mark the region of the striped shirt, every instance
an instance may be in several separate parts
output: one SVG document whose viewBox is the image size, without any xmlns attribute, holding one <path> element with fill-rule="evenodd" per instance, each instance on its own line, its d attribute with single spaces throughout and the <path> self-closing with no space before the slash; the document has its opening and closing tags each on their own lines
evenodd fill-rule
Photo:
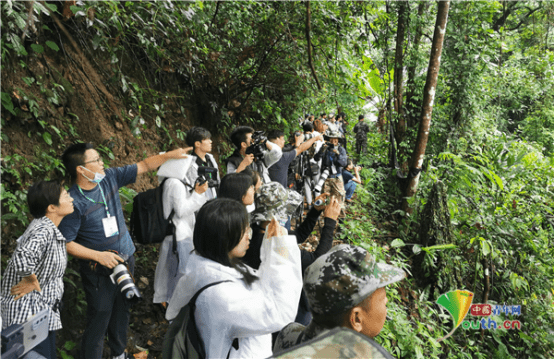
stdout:
<svg viewBox="0 0 554 359">
<path fill-rule="evenodd" d="M 17 247 L 6 268 L 2 279 L 0 300 L 3 329 L 13 324 L 23 324 L 32 316 L 46 308 L 50 308 L 49 332 L 62 328 L 59 309 L 53 307 L 62 299 L 64 287 L 63 278 L 67 263 L 67 255 L 65 238 L 51 220 L 47 216 L 33 220 L 25 232 L 17 241 Z M 21 279 L 35 273 L 41 288 L 41 293 L 35 290 L 27 294 L 18 300 L 14 301 L 15 296 L 10 294 L 10 289 L 21 281 Z"/>
</svg>

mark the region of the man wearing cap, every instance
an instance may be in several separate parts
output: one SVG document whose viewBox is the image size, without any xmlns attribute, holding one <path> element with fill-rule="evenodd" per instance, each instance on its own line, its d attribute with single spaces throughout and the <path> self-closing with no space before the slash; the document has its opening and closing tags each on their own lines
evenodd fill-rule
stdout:
<svg viewBox="0 0 554 359">
<path fill-rule="evenodd" d="M 369 126 L 364 120 L 364 115 L 359 115 L 359 122 L 354 126 L 353 130 L 356 135 L 356 151 L 358 155 L 363 151 L 364 156 L 367 152 L 367 134 L 370 130 Z"/>
<path fill-rule="evenodd" d="M 315 187 L 316 197 L 320 193 L 329 193 L 336 196 L 340 203 L 343 204 L 345 197 L 345 192 L 342 180 L 342 168 L 347 165 L 347 155 L 345 149 L 339 145 L 340 132 L 336 131 L 327 131 L 326 136 L 329 140 L 329 142 L 325 143 L 314 157 L 315 162 L 321 160 L 321 169 L 318 183 Z"/>
<path fill-rule="evenodd" d="M 384 263 L 377 263 L 374 258 L 364 248 L 345 244 L 334 247 L 326 254 L 318 258 L 304 273 L 304 291 L 307 296 L 314 317 L 307 327 L 297 323 L 291 323 L 282 330 L 276 340 L 273 352 L 277 353 L 312 339 L 325 332 L 336 327 L 346 327 L 372 338 L 379 334 L 385 323 L 387 311 L 386 307 L 387 301 L 385 286 L 402 280 L 405 276 L 405 272 L 400 269 Z"/>
</svg>

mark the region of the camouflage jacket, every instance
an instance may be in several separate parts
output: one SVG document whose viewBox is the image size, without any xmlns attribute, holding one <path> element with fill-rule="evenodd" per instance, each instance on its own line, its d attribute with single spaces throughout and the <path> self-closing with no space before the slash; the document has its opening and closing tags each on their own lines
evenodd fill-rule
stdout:
<svg viewBox="0 0 554 359">
<path fill-rule="evenodd" d="M 367 139 L 367 134 L 370 130 L 370 129 L 367 123 L 360 121 L 354 126 L 353 130 L 356 134 L 356 139 L 358 140 L 362 139 Z"/>
<path fill-rule="evenodd" d="M 282 329 L 277 338 L 273 349 L 273 353 L 275 354 L 293 347 L 301 343 L 309 340 L 328 330 L 318 325 L 312 320 L 309 325 L 305 327 L 304 325 L 297 323 L 291 323 Z"/>
<path fill-rule="evenodd" d="M 379 359 L 393 359 L 392 355 L 376 342 L 360 333 L 354 331 L 343 327 L 338 327 L 330 330 L 319 327 L 312 322 L 307 328 L 297 323 L 292 323 L 283 329 L 277 339 L 274 349 L 272 358 L 292 359 L 301 358 L 356 358 Z"/>
</svg>

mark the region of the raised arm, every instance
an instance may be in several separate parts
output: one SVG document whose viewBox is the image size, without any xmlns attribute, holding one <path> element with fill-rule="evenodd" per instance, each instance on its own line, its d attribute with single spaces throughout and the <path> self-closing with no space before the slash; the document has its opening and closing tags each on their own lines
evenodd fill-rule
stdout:
<svg viewBox="0 0 554 359">
<path fill-rule="evenodd" d="M 304 142 L 297 146 L 296 150 L 296 154 L 298 155 L 311 147 L 315 141 L 319 140 L 323 140 L 323 136 L 321 135 L 320 135 L 316 137 L 313 137 L 309 140 Z"/>
<path fill-rule="evenodd" d="M 137 163 L 137 175 L 141 175 L 141 174 L 155 170 L 168 160 L 171 159 L 176 159 L 186 157 L 188 152 L 189 152 L 194 148 L 189 147 L 187 148 L 181 148 L 158 155 L 155 155 L 147 158 L 142 161 Z"/>
</svg>

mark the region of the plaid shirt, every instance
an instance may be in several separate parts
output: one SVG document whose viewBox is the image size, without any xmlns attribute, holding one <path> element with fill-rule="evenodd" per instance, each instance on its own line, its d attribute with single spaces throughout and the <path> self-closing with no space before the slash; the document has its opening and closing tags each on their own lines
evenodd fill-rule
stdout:
<svg viewBox="0 0 554 359">
<path fill-rule="evenodd" d="M 67 263 L 66 240 L 48 216 L 33 220 L 23 235 L 17 240 L 18 245 L 6 268 L 2 279 L 0 300 L 3 329 L 13 324 L 21 324 L 26 322 L 29 317 L 46 308 L 50 308 L 49 330 L 54 331 L 62 328 L 59 309 L 56 307 L 62 298 L 64 289 L 63 278 Z M 21 281 L 21 279 L 34 273 L 37 277 L 42 292 L 33 291 L 14 302 L 15 296 L 10 295 L 10 289 Z"/>
</svg>

